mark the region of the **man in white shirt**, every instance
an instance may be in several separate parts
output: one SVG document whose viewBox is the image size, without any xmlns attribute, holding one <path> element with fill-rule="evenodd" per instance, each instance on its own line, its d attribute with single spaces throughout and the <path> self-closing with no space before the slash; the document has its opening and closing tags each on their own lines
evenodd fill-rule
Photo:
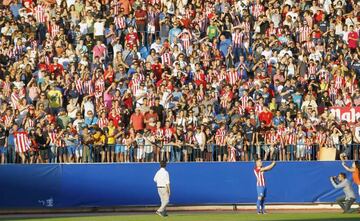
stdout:
<svg viewBox="0 0 360 221">
<path fill-rule="evenodd" d="M 161 204 L 160 208 L 155 213 L 162 217 L 167 216 L 166 207 L 167 206 L 169 202 L 170 192 L 170 183 L 169 174 L 166 170 L 166 161 L 161 161 L 160 164 L 160 168 L 155 175 L 154 180 L 156 182 L 159 196 L 160 196 Z"/>
<path fill-rule="evenodd" d="M 94 38 L 97 40 L 99 40 L 103 42 L 104 41 L 105 27 L 105 21 L 107 20 L 103 19 L 97 19 L 95 23 L 94 24 Z"/>
<path fill-rule="evenodd" d="M 163 45 L 161 42 L 161 38 L 157 37 L 159 38 L 156 38 L 156 40 L 153 44 L 152 43 L 150 48 L 155 50 L 157 52 L 155 53 L 160 53 L 161 49 L 162 49 Z"/>
</svg>

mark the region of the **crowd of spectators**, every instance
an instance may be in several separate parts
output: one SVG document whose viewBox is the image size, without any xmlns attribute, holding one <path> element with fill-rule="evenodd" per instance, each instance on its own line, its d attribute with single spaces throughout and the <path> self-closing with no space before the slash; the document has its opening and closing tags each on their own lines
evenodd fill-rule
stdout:
<svg viewBox="0 0 360 221">
<path fill-rule="evenodd" d="M 153 0 L 146 1 L 133 0 L 3 0 L 0 4 L 0 163 L 111 162 L 150 162 L 165 159 L 169 161 L 246 161 L 257 157 L 281 160 L 317 160 L 320 147 L 334 148 L 345 157 L 357 158 L 359 154 L 360 134 L 360 123 L 342 122 L 329 110 L 333 107 L 351 107 L 360 105 L 359 77 L 360 71 L 359 48 L 359 2 L 355 0 Z"/>
</svg>

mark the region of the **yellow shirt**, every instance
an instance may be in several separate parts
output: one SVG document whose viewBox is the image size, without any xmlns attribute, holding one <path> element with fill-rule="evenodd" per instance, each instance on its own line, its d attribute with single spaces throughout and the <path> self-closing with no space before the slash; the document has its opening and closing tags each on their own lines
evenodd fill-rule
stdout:
<svg viewBox="0 0 360 221">
<path fill-rule="evenodd" d="M 101 145 L 105 143 L 105 136 L 100 134 L 101 133 L 95 133 L 93 136 L 94 140 L 94 144 L 97 145 Z"/>
<path fill-rule="evenodd" d="M 115 127 L 108 127 L 108 138 L 107 143 L 110 144 L 115 144 L 115 136 L 114 138 L 115 132 Z"/>
<path fill-rule="evenodd" d="M 49 106 L 53 108 L 57 108 L 61 106 L 62 93 L 60 91 L 56 90 L 50 90 L 47 95 L 47 96 L 49 100 Z"/>
<path fill-rule="evenodd" d="M 269 109 L 272 111 L 277 109 L 277 104 L 276 103 L 272 103 L 272 101 L 269 105 Z"/>
</svg>

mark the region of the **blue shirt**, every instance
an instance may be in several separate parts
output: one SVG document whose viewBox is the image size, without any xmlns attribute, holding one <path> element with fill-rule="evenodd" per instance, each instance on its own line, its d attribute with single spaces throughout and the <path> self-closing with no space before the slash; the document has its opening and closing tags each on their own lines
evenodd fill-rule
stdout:
<svg viewBox="0 0 360 221">
<path fill-rule="evenodd" d="M 13 146 L 15 145 L 14 136 L 12 131 L 9 132 L 8 141 L 8 145 Z"/>
<path fill-rule="evenodd" d="M 298 108 L 301 108 L 302 99 L 302 95 L 300 94 L 296 94 L 296 93 L 292 95 L 293 101 L 296 105 L 297 103 Z"/>
<path fill-rule="evenodd" d="M 231 44 L 231 40 L 227 39 L 223 41 L 220 41 L 219 45 L 219 49 L 223 55 L 225 58 L 228 52 L 228 49 Z"/>
<path fill-rule="evenodd" d="M 273 122 L 275 126 L 281 125 L 280 124 L 280 123 L 285 121 L 283 116 L 277 117 L 276 115 L 273 119 Z"/>
<path fill-rule="evenodd" d="M 174 38 L 175 38 L 181 33 L 181 29 L 179 28 L 172 28 L 171 30 L 170 28 L 169 34 L 169 38 L 170 44 L 172 44 L 174 40 Z"/>
<path fill-rule="evenodd" d="M 22 5 L 20 4 L 11 4 L 10 6 L 10 10 L 14 17 L 17 18 L 19 17 L 19 9 L 23 8 L 22 7 Z"/>
<path fill-rule="evenodd" d="M 89 126 L 97 124 L 98 118 L 96 117 L 91 118 L 87 117 L 85 117 L 84 122 L 85 124 Z"/>
</svg>

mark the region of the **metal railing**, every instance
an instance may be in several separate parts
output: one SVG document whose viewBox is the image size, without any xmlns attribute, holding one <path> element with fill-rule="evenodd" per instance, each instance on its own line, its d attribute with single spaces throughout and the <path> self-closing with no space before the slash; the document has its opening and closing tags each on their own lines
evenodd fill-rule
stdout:
<svg viewBox="0 0 360 221">
<path fill-rule="evenodd" d="M 257 158 L 264 160 L 289 161 L 315 161 L 320 159 L 320 148 L 318 144 L 307 145 L 307 144 L 284 145 L 274 144 L 260 144 L 238 145 L 234 147 L 222 146 L 211 144 L 206 145 L 203 151 L 198 146 L 191 145 L 132 145 L 128 146 L 121 144 L 115 144 L 111 145 L 82 145 L 67 147 L 48 147 L 47 149 L 35 151 L 27 151 L 22 159 L 13 147 L 7 147 L 4 156 L 4 163 L 89 163 L 112 162 L 157 162 L 164 160 L 171 162 L 185 162 L 204 161 L 208 162 L 223 161 L 251 161 Z M 341 155 L 349 160 L 358 160 L 360 156 L 360 144 L 354 144 L 342 145 L 341 144 L 326 148 L 332 148 L 336 154 L 335 160 L 339 160 Z"/>
</svg>

